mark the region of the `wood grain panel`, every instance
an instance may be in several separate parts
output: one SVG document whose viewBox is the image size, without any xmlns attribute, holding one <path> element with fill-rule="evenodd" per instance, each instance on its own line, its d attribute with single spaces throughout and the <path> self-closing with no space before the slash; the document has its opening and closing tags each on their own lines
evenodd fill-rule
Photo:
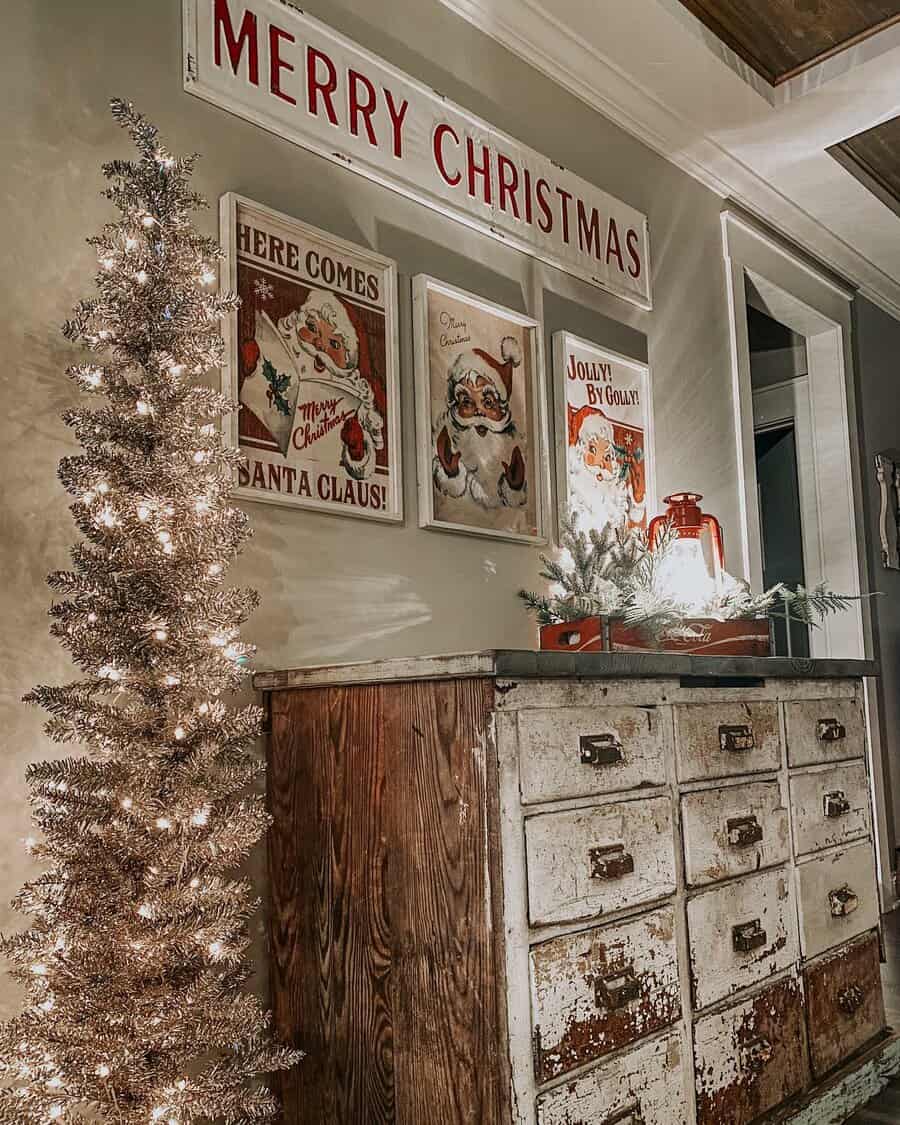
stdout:
<svg viewBox="0 0 900 1125">
<path fill-rule="evenodd" d="M 829 148 L 828 152 L 888 207 L 900 215 L 900 117 L 895 117 Z"/>
<path fill-rule="evenodd" d="M 680 0 L 684 6 L 751 67 L 772 84 L 776 85 L 846 48 L 862 41 L 900 19 L 900 6 L 893 0 L 753 0 Z"/>
<path fill-rule="evenodd" d="M 487 814 L 488 771 L 494 767 L 486 727 L 493 689 L 488 681 L 473 679 L 455 682 L 390 684 L 274 693 L 268 786 L 274 825 L 269 835 L 273 1005 L 279 1033 L 308 1052 L 305 1061 L 280 1079 L 286 1123 L 301 1125 L 461 1125 L 475 1121 L 498 1125 L 503 1119 L 498 1047 L 505 1033 L 493 919 L 495 890 L 488 874 L 498 861 Z"/>
</svg>

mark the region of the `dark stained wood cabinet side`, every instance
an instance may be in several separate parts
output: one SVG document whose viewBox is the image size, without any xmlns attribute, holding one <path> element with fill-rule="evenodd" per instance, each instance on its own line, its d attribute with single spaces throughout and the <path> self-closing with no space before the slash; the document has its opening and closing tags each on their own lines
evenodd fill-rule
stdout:
<svg viewBox="0 0 900 1125">
<path fill-rule="evenodd" d="M 308 1053 L 299 1066 L 279 1079 L 286 1125 L 506 1125 L 509 1120 L 504 971 L 502 967 L 501 885 L 496 807 L 496 757 L 489 729 L 494 692 L 491 680 L 471 678 L 273 691 L 267 791 L 275 823 L 269 835 L 273 1006 L 279 1034 Z"/>
</svg>

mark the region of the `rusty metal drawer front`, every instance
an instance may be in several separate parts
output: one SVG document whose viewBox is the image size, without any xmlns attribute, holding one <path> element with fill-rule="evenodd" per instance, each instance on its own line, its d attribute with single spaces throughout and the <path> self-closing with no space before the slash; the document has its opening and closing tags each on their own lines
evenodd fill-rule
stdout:
<svg viewBox="0 0 900 1125">
<path fill-rule="evenodd" d="M 739 785 L 685 794 L 681 799 L 686 871 L 688 886 L 701 886 L 733 876 L 750 873 L 786 862 L 790 852 L 788 813 L 781 800 L 781 791 L 777 782 L 753 782 Z"/>
<path fill-rule="evenodd" d="M 637 919 L 553 939 L 532 947 L 529 957 L 535 1077 L 541 1084 L 629 1044 L 676 1021 L 682 1015 L 674 927 L 674 907 L 667 906 Z"/>
<path fill-rule="evenodd" d="M 863 938 L 808 966 L 805 971 L 809 1041 L 813 1073 L 818 1080 L 882 1032 L 886 1024 L 880 970 L 880 953 L 877 933 L 870 933 Z"/>
<path fill-rule="evenodd" d="M 801 947 L 804 957 L 812 958 L 873 928 L 878 924 L 879 914 L 874 857 L 870 842 L 866 840 L 840 851 L 817 857 L 797 865 L 796 876 L 798 887 Z"/>
<path fill-rule="evenodd" d="M 702 1009 L 791 966 L 798 959 L 799 951 L 795 904 L 790 873 L 786 868 L 773 870 L 718 886 L 690 899 L 687 906 L 691 964 L 695 1006 Z"/>
<path fill-rule="evenodd" d="M 621 791 L 645 785 L 663 784 L 666 780 L 665 761 L 672 749 L 671 713 L 666 707 L 613 707 L 522 710 L 517 717 L 522 802 L 527 804 Z"/>
<path fill-rule="evenodd" d="M 597 1066 L 577 1080 L 565 1082 L 537 1098 L 537 1125 L 679 1125 L 689 1120 L 684 1071 L 690 1060 L 683 1059 L 682 1035 L 676 1032 L 637 1047 L 604 1065 Z"/>
<path fill-rule="evenodd" d="M 785 702 L 785 727 L 789 766 L 793 767 L 818 764 L 863 756 L 865 751 L 865 728 L 862 704 L 856 699 L 825 699 Z"/>
<path fill-rule="evenodd" d="M 848 842 L 868 835 L 870 822 L 868 778 L 864 761 L 850 763 L 811 773 L 791 775 L 790 791 L 795 851 L 797 855 L 803 855 Z"/>
<path fill-rule="evenodd" d="M 661 898 L 675 891 L 675 865 L 671 800 L 666 796 L 533 815 L 525 818 L 525 832 L 529 917 L 533 926 L 581 920 Z"/>
<path fill-rule="evenodd" d="M 781 763 L 778 705 L 773 702 L 732 703 L 730 702 L 677 704 L 673 709 L 678 775 L 681 781 L 715 778 L 778 769 Z"/>
<path fill-rule="evenodd" d="M 698 1125 L 746 1125 L 805 1089 L 810 1083 L 802 993 L 799 980 L 792 976 L 757 994 L 752 998 L 722 1012 L 703 1017 L 697 1022 L 695 1030 L 695 1052 Z"/>
</svg>

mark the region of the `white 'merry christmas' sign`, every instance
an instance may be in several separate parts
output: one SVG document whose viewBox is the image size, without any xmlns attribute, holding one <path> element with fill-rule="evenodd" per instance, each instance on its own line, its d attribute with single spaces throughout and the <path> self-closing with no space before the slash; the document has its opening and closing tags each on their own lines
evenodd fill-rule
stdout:
<svg viewBox="0 0 900 1125">
<path fill-rule="evenodd" d="M 276 0 L 184 0 L 185 89 L 304 147 L 585 280 L 649 309 L 651 305 L 648 232 L 646 216 L 472 115 L 299 10 Z"/>
</svg>

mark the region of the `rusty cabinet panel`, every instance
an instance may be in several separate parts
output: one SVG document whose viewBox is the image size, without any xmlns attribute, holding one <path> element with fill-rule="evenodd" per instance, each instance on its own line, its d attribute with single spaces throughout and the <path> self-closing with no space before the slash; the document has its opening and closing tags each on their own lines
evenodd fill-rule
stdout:
<svg viewBox="0 0 900 1125">
<path fill-rule="evenodd" d="M 775 781 L 746 783 L 686 794 L 681 797 L 686 876 L 688 886 L 698 886 L 784 863 L 790 858 L 790 837 L 787 810 L 782 801 L 780 786 Z"/>
<path fill-rule="evenodd" d="M 810 1076 L 801 985 L 797 978 L 791 976 L 726 1011 L 701 1018 L 696 1024 L 694 1045 L 698 1125 L 746 1125 L 805 1089 L 810 1083 Z"/>
<path fill-rule="evenodd" d="M 695 1006 L 702 1008 L 790 967 L 798 958 L 799 952 L 795 902 L 789 869 L 781 868 L 723 884 L 693 897 L 687 907 L 691 965 Z"/>
<path fill-rule="evenodd" d="M 779 769 L 781 762 L 780 733 L 777 702 L 716 702 L 679 704 L 674 707 L 674 720 L 678 776 L 681 781 L 714 778 Z"/>
<path fill-rule="evenodd" d="M 675 1022 L 682 1015 L 675 938 L 674 907 L 668 906 L 630 921 L 560 937 L 535 946 L 529 951 L 535 1075 L 538 1082 L 548 1081 Z"/>
<path fill-rule="evenodd" d="M 525 804 L 605 793 L 666 783 L 665 760 L 671 752 L 671 711 L 663 707 L 611 706 L 539 709 L 520 711 L 517 716 L 522 800 Z"/>
<path fill-rule="evenodd" d="M 797 865 L 796 871 L 800 925 L 801 950 L 805 958 L 812 958 L 878 925 L 879 911 L 873 850 L 870 842 L 866 841 L 843 850 L 816 857 Z"/>
<path fill-rule="evenodd" d="M 864 761 L 857 761 L 809 773 L 793 774 L 790 780 L 790 794 L 795 850 L 798 856 L 848 842 L 868 835 L 870 822 L 868 777 Z"/>
<path fill-rule="evenodd" d="M 863 756 L 865 749 L 865 723 L 862 706 L 858 699 L 825 699 L 785 702 L 785 727 L 789 766 L 795 767 Z"/>
<path fill-rule="evenodd" d="M 670 797 L 658 797 L 535 815 L 525 818 L 525 837 L 529 916 L 532 926 L 575 921 L 661 898 L 675 891 L 675 860 Z"/>
<path fill-rule="evenodd" d="M 816 1078 L 822 1077 L 881 1033 L 886 1025 L 880 970 L 880 951 L 877 933 L 873 932 L 809 966 L 805 970 L 809 1040 L 813 1073 Z"/>
<path fill-rule="evenodd" d="M 564 1083 L 537 1099 L 537 1125 L 676 1125 L 689 1121 L 684 1052 L 681 1032 L 652 1041 L 622 1055 L 607 1064 L 595 1068 L 576 1080 Z"/>
</svg>

